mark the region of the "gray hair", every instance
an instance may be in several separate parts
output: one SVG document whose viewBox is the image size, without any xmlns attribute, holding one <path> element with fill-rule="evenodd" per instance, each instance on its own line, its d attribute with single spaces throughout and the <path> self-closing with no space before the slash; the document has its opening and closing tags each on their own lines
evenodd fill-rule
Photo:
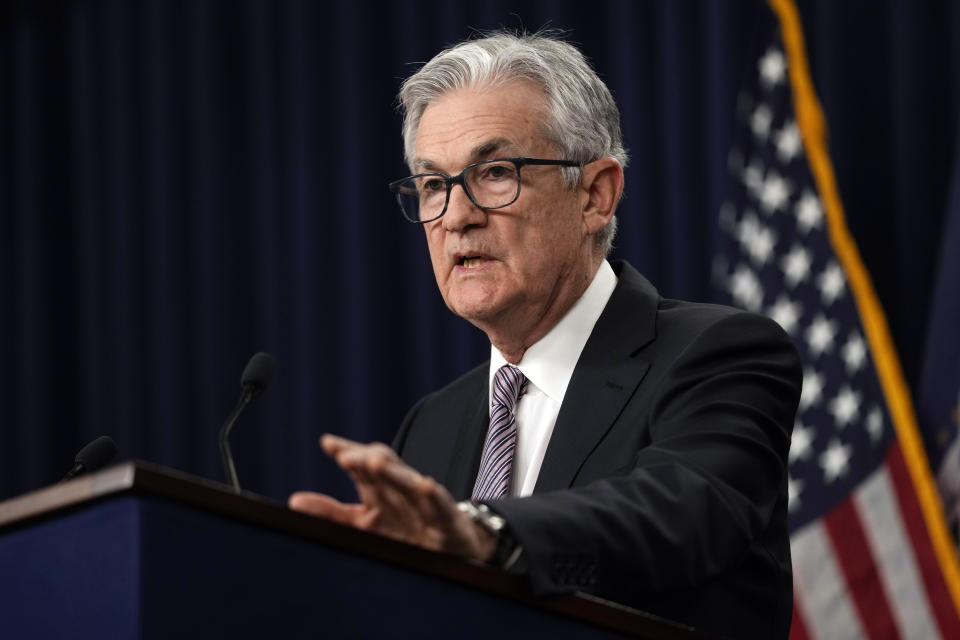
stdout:
<svg viewBox="0 0 960 640">
<path fill-rule="evenodd" d="M 414 168 L 416 137 L 420 121 L 427 106 L 449 91 L 478 86 L 496 86 L 515 80 L 529 81 L 541 88 L 546 98 L 548 109 L 543 127 L 546 138 L 555 145 L 562 157 L 585 164 L 603 157 L 613 157 L 625 168 L 629 157 L 623 146 L 619 111 L 609 90 L 577 48 L 546 33 L 529 34 L 498 31 L 478 39 L 468 40 L 439 53 L 404 82 L 399 92 L 399 103 L 404 116 L 403 131 L 405 159 L 413 172 Z M 597 234 L 597 244 L 608 254 L 618 225 L 614 216 L 606 227 Z M 575 188 L 580 176 L 580 168 L 561 168 L 567 187 Z"/>
</svg>

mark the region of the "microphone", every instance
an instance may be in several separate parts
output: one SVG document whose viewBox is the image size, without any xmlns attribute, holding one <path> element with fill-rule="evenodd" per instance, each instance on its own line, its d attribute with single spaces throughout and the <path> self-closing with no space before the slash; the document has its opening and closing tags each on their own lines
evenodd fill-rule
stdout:
<svg viewBox="0 0 960 640">
<path fill-rule="evenodd" d="M 255 397 L 264 391 L 269 384 L 273 376 L 275 367 L 275 359 L 270 354 L 263 352 L 258 352 L 250 359 L 243 372 L 241 379 L 242 394 L 237 404 L 228 416 L 219 433 L 219 445 L 225 477 L 236 493 L 240 493 L 240 487 L 228 439 L 231 430 L 246 407 Z"/>
<path fill-rule="evenodd" d="M 117 454 L 117 447 L 113 439 L 103 434 L 85 446 L 76 455 L 74 464 L 61 481 L 62 482 L 83 474 L 95 471 L 106 465 Z"/>
</svg>

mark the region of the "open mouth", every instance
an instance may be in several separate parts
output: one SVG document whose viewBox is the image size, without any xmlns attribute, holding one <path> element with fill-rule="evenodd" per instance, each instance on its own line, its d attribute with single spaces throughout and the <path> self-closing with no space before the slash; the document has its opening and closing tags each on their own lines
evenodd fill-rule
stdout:
<svg viewBox="0 0 960 640">
<path fill-rule="evenodd" d="M 459 265 L 465 268 L 472 268 L 480 266 L 485 260 L 482 256 L 465 256 L 460 258 Z"/>
</svg>

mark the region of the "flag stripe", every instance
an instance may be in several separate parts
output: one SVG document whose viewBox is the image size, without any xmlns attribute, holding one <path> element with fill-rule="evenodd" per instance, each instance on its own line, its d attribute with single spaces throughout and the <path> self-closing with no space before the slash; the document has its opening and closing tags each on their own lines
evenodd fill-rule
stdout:
<svg viewBox="0 0 960 640">
<path fill-rule="evenodd" d="M 789 640 L 809 640 L 809 638 L 800 608 L 797 606 L 796 597 L 794 600 L 793 615 L 791 627 L 789 636 Z"/>
<path fill-rule="evenodd" d="M 884 466 L 880 471 L 867 480 L 854 497 L 856 509 L 865 530 L 867 541 L 874 557 L 881 559 L 876 564 L 882 584 L 889 599 L 891 610 L 903 637 L 936 640 L 940 637 L 918 568 L 912 544 L 904 525 L 904 516 L 901 512 L 889 472 Z"/>
<path fill-rule="evenodd" d="M 891 614 L 891 604 L 877 575 L 877 566 L 853 500 L 845 500 L 825 518 L 825 529 L 836 552 L 836 556 L 863 625 L 869 637 L 896 639 L 900 638 L 895 620 Z"/>
<path fill-rule="evenodd" d="M 794 560 L 795 603 L 811 637 L 828 640 L 860 639 L 866 637 L 855 605 L 850 597 L 850 593 L 843 576 L 838 570 L 840 562 L 820 520 L 794 533 L 791 539 L 791 547 Z"/>
<path fill-rule="evenodd" d="M 940 569 L 951 597 L 954 617 L 960 612 L 960 565 L 945 521 L 928 462 L 919 434 L 912 405 L 884 315 L 856 246 L 846 226 L 844 213 L 827 149 L 824 119 L 810 77 L 799 16 L 793 0 L 769 0 L 780 21 L 788 59 L 788 73 L 793 91 L 794 109 L 805 152 L 822 201 L 831 243 L 843 267 L 855 300 L 888 407 L 899 438 L 909 477 L 920 504 L 920 514 L 926 524 L 926 532 L 932 541 Z"/>
<path fill-rule="evenodd" d="M 960 638 L 960 618 L 952 614 L 950 592 L 936 555 L 931 545 L 925 522 L 913 493 L 913 489 L 902 453 L 898 447 L 892 447 L 887 457 L 887 465 L 889 469 L 892 485 L 896 494 L 898 505 L 907 534 L 913 542 L 917 565 L 932 609 L 943 638 Z"/>
</svg>

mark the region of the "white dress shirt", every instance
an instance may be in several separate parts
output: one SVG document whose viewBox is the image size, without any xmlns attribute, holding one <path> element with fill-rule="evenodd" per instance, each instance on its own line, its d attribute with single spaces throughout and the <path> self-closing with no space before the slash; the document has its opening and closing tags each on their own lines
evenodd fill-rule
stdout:
<svg viewBox="0 0 960 640">
<path fill-rule="evenodd" d="M 557 324 L 543 337 L 527 349 L 517 366 L 529 381 L 527 389 L 516 407 L 517 442 L 511 475 L 509 492 L 510 496 L 526 496 L 532 493 L 570 380 L 584 346 L 617 284 L 617 277 L 609 263 L 603 260 L 589 287 Z M 491 345 L 489 381 L 492 396 L 492 383 L 496 371 L 507 362 L 497 349 Z"/>
</svg>

